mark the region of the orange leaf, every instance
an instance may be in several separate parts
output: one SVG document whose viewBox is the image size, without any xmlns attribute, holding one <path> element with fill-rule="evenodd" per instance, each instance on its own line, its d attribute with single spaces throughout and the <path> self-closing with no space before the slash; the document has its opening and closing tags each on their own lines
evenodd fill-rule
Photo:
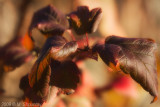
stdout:
<svg viewBox="0 0 160 107">
<path fill-rule="evenodd" d="M 22 38 L 21 42 L 23 47 L 27 49 L 29 51 L 30 51 L 34 48 L 34 44 L 32 40 L 29 36 L 27 32 L 23 38 Z"/>
</svg>

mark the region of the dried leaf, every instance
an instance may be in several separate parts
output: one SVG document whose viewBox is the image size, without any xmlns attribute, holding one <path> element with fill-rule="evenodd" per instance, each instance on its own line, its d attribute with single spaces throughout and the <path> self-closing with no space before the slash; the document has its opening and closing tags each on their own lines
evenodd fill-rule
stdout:
<svg viewBox="0 0 160 107">
<path fill-rule="evenodd" d="M 39 30 L 44 34 L 47 34 L 47 36 L 60 35 L 62 35 L 64 31 L 68 28 L 69 25 L 65 15 L 58 10 L 52 5 L 49 5 L 41 9 L 34 13 L 33 18 L 31 24 L 29 28 L 29 34 L 31 34 L 31 33 L 33 29 L 33 28 L 37 28 Z"/>
<path fill-rule="evenodd" d="M 91 33 L 96 31 L 102 16 L 102 12 L 101 8 L 95 8 L 91 10 L 89 10 L 87 6 L 80 6 L 76 9 L 78 10 L 71 13 L 68 15 L 68 19 L 70 23 L 70 27 L 74 29 L 77 34 L 80 35 L 87 33 Z"/>
<path fill-rule="evenodd" d="M 139 38 L 124 38 L 115 36 L 111 36 L 107 38 L 106 37 L 105 44 L 103 45 L 97 44 L 93 49 L 97 51 L 100 55 L 100 56 L 105 63 L 114 69 L 118 70 L 122 70 L 125 73 L 130 74 L 132 78 L 136 81 L 147 91 L 156 99 L 158 95 L 158 86 L 157 77 L 156 60 L 155 56 L 156 44 L 153 40 L 149 39 Z"/>
</svg>

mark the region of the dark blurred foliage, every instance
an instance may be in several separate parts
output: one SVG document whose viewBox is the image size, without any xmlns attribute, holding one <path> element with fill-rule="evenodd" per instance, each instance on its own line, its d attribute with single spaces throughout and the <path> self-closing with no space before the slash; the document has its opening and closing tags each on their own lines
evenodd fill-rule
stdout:
<svg viewBox="0 0 160 107">
<path fill-rule="evenodd" d="M 27 32 L 33 16 L 34 12 L 50 4 L 52 4 L 59 10 L 66 14 L 72 11 L 76 11 L 77 6 L 85 5 L 89 6 L 89 9 L 101 7 L 102 9 L 103 16 L 97 31 L 89 36 L 90 44 L 94 44 L 96 40 L 91 37 L 97 38 L 98 37 L 102 38 L 110 35 L 114 35 L 128 37 L 134 37 L 151 38 L 155 40 L 158 44 L 158 54 L 157 58 L 158 66 L 158 76 L 159 78 L 160 66 L 160 29 L 160 1 L 158 0 L 0 0 L 0 48 L 8 43 L 18 36 L 23 37 Z M 145 91 L 127 75 L 128 76 L 114 72 L 109 72 L 112 70 L 106 66 L 100 59 L 98 63 L 94 60 L 86 60 L 83 62 L 77 62 L 77 64 L 80 68 L 82 72 L 82 81 L 81 85 L 73 95 L 66 96 L 62 95 L 53 101 L 52 96 L 50 102 L 43 105 L 47 107 L 51 106 L 64 107 L 66 106 L 73 107 L 76 105 L 79 107 L 137 107 L 159 107 L 160 103 L 159 99 L 154 103 L 150 105 L 151 98 L 149 94 Z M 3 73 L 0 70 L 0 102 L 13 102 L 20 101 L 23 94 L 22 90 L 19 89 L 19 83 L 21 78 L 30 72 L 31 68 L 33 65 L 36 59 L 33 59 L 22 65 L 11 72 Z M 39 31 L 35 29 L 32 33 L 35 40 L 35 45 L 41 48 L 45 42 L 46 38 L 41 35 Z M 101 89 L 101 93 L 98 93 L 98 97 L 96 97 L 95 89 Z M 69 35 L 67 38 L 68 33 L 64 31 L 64 35 L 69 41 Z M 83 38 L 77 36 L 75 38 Z M 73 32 L 74 36 L 76 34 Z M 160 88 L 160 85 L 157 86 Z M 107 88 L 103 87 L 107 86 Z M 56 89 L 53 91 L 57 91 Z"/>
</svg>

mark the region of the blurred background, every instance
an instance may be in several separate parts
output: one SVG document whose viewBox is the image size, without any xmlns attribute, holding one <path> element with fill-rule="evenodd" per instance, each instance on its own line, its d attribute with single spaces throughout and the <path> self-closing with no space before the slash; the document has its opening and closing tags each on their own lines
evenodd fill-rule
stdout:
<svg viewBox="0 0 160 107">
<path fill-rule="evenodd" d="M 90 9 L 97 7 L 101 7 L 103 12 L 103 16 L 98 29 L 95 33 L 88 35 L 91 37 L 98 37 L 102 38 L 110 35 L 114 35 L 126 37 L 130 37 L 151 38 L 155 40 L 160 47 L 160 0 L 0 0 L 0 47 L 2 47 L 10 41 L 16 36 L 21 36 L 25 35 L 27 31 L 31 21 L 34 12 L 43 7 L 49 4 L 53 4 L 59 10 L 66 14 L 72 12 L 70 11 L 76 10 L 77 6 L 84 5 L 89 6 Z M 54 102 L 53 106 L 60 107 L 99 107 L 160 107 L 160 99 L 154 103 L 150 105 L 152 98 L 148 92 L 144 91 L 140 85 L 135 82 L 128 76 L 121 73 L 114 72 L 110 72 L 108 67 L 100 60 L 98 62 L 88 59 L 83 62 L 76 63 L 81 68 L 82 72 L 82 84 L 77 90 L 75 94 L 68 96 L 61 96 Z M 2 96 L 0 96 L 0 102 L 7 101 L 21 101 L 21 97 L 23 94 L 22 90 L 19 89 L 19 82 L 21 78 L 29 72 L 35 60 L 32 60 L 17 68 L 12 72 L 8 72 L 3 75 L 0 79 L 3 83 L 2 86 L 5 90 L 5 94 Z M 36 35 L 40 35 L 39 31 L 34 31 L 32 35 L 35 35 L 36 41 L 37 46 L 41 47 L 45 41 L 42 36 L 42 38 L 36 38 Z M 158 52 L 157 60 L 158 64 L 158 69 L 159 89 L 160 87 L 160 63 L 159 59 L 160 55 L 160 52 Z"/>
</svg>

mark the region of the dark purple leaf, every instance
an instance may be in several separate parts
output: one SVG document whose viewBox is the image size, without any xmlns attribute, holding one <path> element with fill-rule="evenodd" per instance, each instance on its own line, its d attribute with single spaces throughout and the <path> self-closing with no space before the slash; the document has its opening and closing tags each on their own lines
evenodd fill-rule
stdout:
<svg viewBox="0 0 160 107">
<path fill-rule="evenodd" d="M 41 77 L 40 80 L 35 83 L 33 87 L 30 87 L 29 82 L 28 75 L 22 78 L 20 83 L 20 87 L 24 92 L 24 99 L 27 98 L 34 103 L 43 103 L 41 102 L 46 101 L 48 95 L 49 89 L 49 83 L 50 81 L 51 69 L 49 65 L 44 69 L 44 72 L 43 72 Z"/>
<path fill-rule="evenodd" d="M 98 53 L 93 51 L 91 50 L 93 49 L 89 49 L 87 50 L 81 50 L 77 51 L 76 55 L 75 53 L 74 61 L 78 61 L 83 60 L 87 58 L 89 58 L 93 59 L 97 61 L 98 59 Z"/>
<path fill-rule="evenodd" d="M 66 39 L 61 36 L 52 36 L 54 37 L 49 37 L 46 42 L 40 54 L 31 71 L 29 75 L 29 82 L 31 87 L 33 87 L 36 82 L 39 81 L 42 76 L 43 73 L 46 67 L 50 64 L 50 60 L 53 59 L 53 60 L 62 61 L 66 60 L 69 56 L 76 52 L 77 48 L 78 47 L 76 42 L 72 41 L 67 43 Z"/>
<path fill-rule="evenodd" d="M 95 8 L 93 9 L 92 9 L 90 13 L 89 26 L 89 33 L 95 32 L 97 29 L 99 24 L 102 17 L 102 12 L 101 8 Z"/>
<path fill-rule="evenodd" d="M 31 24 L 29 28 L 29 34 L 31 34 L 31 33 L 33 29 L 33 28 L 37 28 L 39 30 L 44 34 L 47 34 L 49 36 L 58 35 L 62 35 L 64 31 L 68 28 L 69 25 L 65 15 L 58 10 L 52 5 L 49 5 L 41 9 L 34 13 L 33 18 Z"/>
<path fill-rule="evenodd" d="M 125 73 L 130 74 L 132 78 L 136 81 L 147 91 L 153 96 L 154 96 L 154 100 L 153 101 L 157 99 L 158 93 L 158 92 L 157 71 L 155 53 L 155 51 L 157 47 L 155 42 L 154 41 L 150 39 L 140 38 L 126 38 L 114 36 L 109 36 L 111 37 L 106 38 L 105 43 L 104 45 L 98 44 L 92 49 L 95 50 L 100 54 L 100 56 L 105 63 L 109 66 L 114 69 L 121 70 Z"/>
<path fill-rule="evenodd" d="M 68 57 L 72 55 L 77 51 L 78 45 L 76 41 L 72 41 L 67 43 L 63 46 L 63 47 L 56 52 L 54 51 L 55 49 L 56 48 L 52 47 L 50 53 L 51 51 L 51 55 L 52 59 L 60 61 L 69 60 L 67 59 L 71 57 Z"/>
<path fill-rule="evenodd" d="M 51 77 L 50 85 L 55 86 L 59 88 L 66 89 L 66 90 L 69 89 L 73 89 L 77 88 L 77 85 L 80 81 L 80 71 L 75 63 L 71 61 L 59 62 L 55 61 L 51 61 L 51 65 L 50 65 L 52 70 Z"/>
<path fill-rule="evenodd" d="M 100 21 L 101 20 L 102 12 L 101 8 L 95 8 L 90 11 L 87 6 L 80 6 L 76 9 L 78 10 L 71 13 L 68 15 L 69 19 L 68 19 L 70 23 L 70 27 L 74 29 L 77 34 L 80 35 L 87 33 L 91 33 L 96 31 Z"/>
<path fill-rule="evenodd" d="M 20 89 L 22 89 L 24 93 L 23 98 L 21 99 L 26 100 L 27 98 L 30 102 L 37 103 L 43 103 L 42 98 L 38 96 L 37 97 L 36 91 L 33 91 L 33 88 L 30 87 L 29 82 L 28 75 L 24 76 L 20 81 L 20 86 L 19 84 Z"/>
<path fill-rule="evenodd" d="M 4 71 L 8 71 L 12 70 L 17 67 L 18 67 L 24 63 L 29 61 L 32 57 L 31 53 L 24 48 L 21 43 L 22 38 L 21 37 L 17 37 L 10 42 L 4 46 L 0 48 L 0 62 L 2 63 L 0 63 L 3 68 Z"/>
</svg>

